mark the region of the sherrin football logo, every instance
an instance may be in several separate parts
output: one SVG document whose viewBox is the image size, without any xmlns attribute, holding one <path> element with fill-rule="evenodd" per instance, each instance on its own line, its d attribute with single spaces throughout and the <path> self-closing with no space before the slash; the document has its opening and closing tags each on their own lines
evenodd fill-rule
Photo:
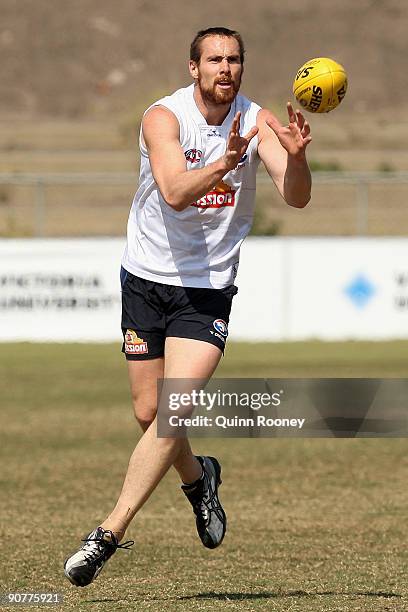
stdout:
<svg viewBox="0 0 408 612">
<path fill-rule="evenodd" d="M 127 328 L 125 335 L 125 353 L 130 354 L 148 354 L 148 346 L 147 342 L 142 339 L 138 337 L 137 333 L 133 330 Z"/>
</svg>

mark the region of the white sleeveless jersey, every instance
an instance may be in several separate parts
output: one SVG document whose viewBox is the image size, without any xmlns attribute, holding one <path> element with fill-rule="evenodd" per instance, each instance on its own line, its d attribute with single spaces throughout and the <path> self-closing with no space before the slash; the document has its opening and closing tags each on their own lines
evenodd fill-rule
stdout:
<svg viewBox="0 0 408 612">
<path fill-rule="evenodd" d="M 212 190 L 180 212 L 175 211 L 165 202 L 153 177 L 142 133 L 140 139 L 141 160 L 139 188 L 134 198 L 128 221 L 127 244 L 122 263 L 123 267 L 136 276 L 158 282 L 178 286 L 212 288 L 222 288 L 233 283 L 238 267 L 240 247 L 252 224 L 255 200 L 256 174 L 259 158 L 257 151 L 258 139 L 254 137 L 236 169 L 227 173 Z M 225 153 L 227 140 L 232 121 L 237 111 L 241 111 L 241 133 L 246 134 L 256 123 L 256 117 L 260 107 L 243 96 L 238 95 L 232 105 L 229 113 L 221 126 L 209 126 L 198 109 L 193 96 L 194 84 L 156 102 L 153 106 L 160 105 L 172 111 L 180 123 L 180 142 L 186 158 L 188 170 L 197 169 L 217 160 Z"/>
</svg>

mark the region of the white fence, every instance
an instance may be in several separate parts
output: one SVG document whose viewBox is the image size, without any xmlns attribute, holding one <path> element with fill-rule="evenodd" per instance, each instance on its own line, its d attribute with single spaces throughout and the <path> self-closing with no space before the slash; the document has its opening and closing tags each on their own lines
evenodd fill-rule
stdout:
<svg viewBox="0 0 408 612">
<path fill-rule="evenodd" d="M 328 340 L 408 338 L 408 238 L 253 238 L 244 241 L 237 281 L 239 292 L 234 300 L 230 328 L 230 337 L 235 340 L 258 341 L 298 340 L 312 338 Z M 121 341 L 119 267 L 124 245 L 124 239 L 6 239 L 0 241 L 0 341 Z"/>
</svg>

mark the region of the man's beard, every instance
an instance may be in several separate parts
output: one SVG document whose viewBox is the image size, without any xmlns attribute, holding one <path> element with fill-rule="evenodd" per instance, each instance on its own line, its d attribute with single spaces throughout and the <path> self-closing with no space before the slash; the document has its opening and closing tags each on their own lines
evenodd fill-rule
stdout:
<svg viewBox="0 0 408 612">
<path fill-rule="evenodd" d="M 198 80 L 198 84 L 204 101 L 210 104 L 216 105 L 220 105 L 231 104 L 237 95 L 240 88 L 241 81 L 241 77 L 239 77 L 239 81 L 236 83 L 231 80 L 219 79 L 214 83 L 212 87 L 207 87 L 203 84 L 202 80 L 199 75 Z M 229 82 L 232 84 L 232 88 L 225 91 L 217 87 L 217 82 Z"/>
</svg>

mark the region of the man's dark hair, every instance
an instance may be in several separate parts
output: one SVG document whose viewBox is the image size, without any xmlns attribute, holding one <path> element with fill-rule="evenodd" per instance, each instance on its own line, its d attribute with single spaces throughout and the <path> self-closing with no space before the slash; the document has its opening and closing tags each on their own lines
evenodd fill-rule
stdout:
<svg viewBox="0 0 408 612">
<path fill-rule="evenodd" d="M 221 27 L 212 27 L 204 30 L 200 30 L 196 35 L 190 46 L 190 60 L 194 61 L 196 64 L 200 64 L 201 54 L 201 41 L 209 36 L 215 36 L 215 35 L 235 38 L 239 44 L 241 65 L 243 64 L 245 51 L 244 44 L 241 35 L 236 31 Z"/>
</svg>

